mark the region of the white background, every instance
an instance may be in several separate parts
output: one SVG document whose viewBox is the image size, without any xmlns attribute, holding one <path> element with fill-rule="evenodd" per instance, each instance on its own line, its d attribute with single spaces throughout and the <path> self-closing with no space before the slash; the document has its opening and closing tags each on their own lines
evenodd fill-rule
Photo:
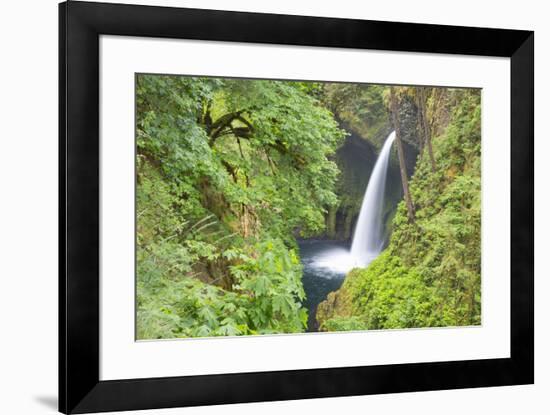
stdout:
<svg viewBox="0 0 550 415">
<path fill-rule="evenodd" d="M 101 300 L 101 353 L 100 380 L 297 369 L 509 357 L 509 285 L 509 241 L 510 109 L 510 60 L 503 58 L 487 58 L 446 55 L 399 53 L 261 45 L 105 36 L 100 40 L 101 62 L 101 230 L 100 274 Z M 134 249 L 135 238 L 134 221 L 134 167 L 135 125 L 134 116 L 135 72 L 240 76 L 261 78 L 308 79 L 362 82 L 449 85 L 482 88 L 482 264 L 482 327 L 371 331 L 367 332 L 264 336 L 135 342 Z M 254 55 L 254 59 L 243 68 L 242 60 Z"/>
<path fill-rule="evenodd" d="M 0 186 L 2 197 L 0 207 L 1 278 L 0 301 L 1 340 L 0 349 L 0 412 L 8 414 L 55 414 L 57 379 L 57 2 L 49 0 L 28 0 L 24 2 L 2 2 L 1 43 L 0 112 L 2 121 L 0 155 Z M 550 303 L 545 299 L 550 287 L 543 261 L 546 251 L 544 235 L 550 232 L 549 216 L 544 210 L 547 178 L 544 169 L 546 156 L 550 150 L 543 123 L 549 111 L 550 82 L 547 76 L 550 71 L 550 34 L 544 2 L 531 0 L 518 1 L 473 1 L 447 2 L 422 0 L 383 2 L 282 0 L 267 2 L 232 0 L 230 7 L 222 0 L 148 2 L 196 7 L 387 20 L 529 29 L 536 30 L 536 166 L 537 213 L 536 310 L 536 386 L 529 386 L 375 396 L 151 411 L 143 413 L 174 414 L 223 414 L 336 413 L 399 413 L 416 414 L 513 413 L 544 414 L 548 412 L 548 391 L 550 387 L 550 333 Z"/>
</svg>

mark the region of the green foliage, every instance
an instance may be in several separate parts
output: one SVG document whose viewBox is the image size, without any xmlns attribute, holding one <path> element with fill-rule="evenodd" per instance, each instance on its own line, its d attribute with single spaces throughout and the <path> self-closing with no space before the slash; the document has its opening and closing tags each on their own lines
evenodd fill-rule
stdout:
<svg viewBox="0 0 550 415">
<path fill-rule="evenodd" d="M 244 254 L 239 250 L 233 249 L 224 251 L 223 256 L 234 261 L 236 265 L 231 266 L 236 282 L 232 290 L 226 290 L 180 273 L 180 269 L 168 269 L 159 264 L 160 259 L 170 255 L 171 246 L 166 246 L 141 259 L 138 277 L 138 339 L 185 337 L 228 336 L 304 331 L 307 320 L 307 313 L 301 306 L 304 295 L 301 283 L 301 267 L 294 251 L 288 250 L 280 241 L 275 243 L 263 243 L 255 247 L 254 252 L 259 258 L 255 259 Z M 177 258 L 179 262 L 189 262 L 197 253 L 187 251 Z"/>
<path fill-rule="evenodd" d="M 329 157 L 335 151 L 343 137 L 343 132 L 339 130 L 331 114 L 315 98 L 304 92 L 304 83 L 265 81 L 244 82 L 232 80 L 227 82 L 227 87 L 222 94 L 226 112 L 232 113 L 246 107 L 247 119 L 255 128 L 252 140 L 241 140 L 240 151 L 234 149 L 234 138 L 228 135 L 216 149 L 238 169 L 241 175 L 234 185 L 226 188 L 237 200 L 245 202 L 249 208 L 256 212 L 262 225 L 273 234 L 286 240 L 293 229 L 300 228 L 303 237 L 320 231 L 324 225 L 324 213 L 326 208 L 338 202 L 333 188 L 338 174 L 337 166 Z"/>
<path fill-rule="evenodd" d="M 301 281 L 302 269 L 295 250 L 294 234 L 308 235 L 317 233 L 324 228 L 324 212 L 337 202 L 334 186 L 338 172 L 336 164 L 330 159 L 344 135 L 331 114 L 319 101 L 320 84 L 298 82 L 254 81 L 151 75 L 138 75 L 136 85 L 137 124 L 137 335 L 139 339 L 253 334 L 304 331 L 307 315 L 301 304 L 305 297 Z"/>
<path fill-rule="evenodd" d="M 324 98 L 327 103 L 350 128 L 358 134 L 373 143 L 377 148 L 381 148 L 385 136 L 388 132 L 389 126 L 389 116 L 384 99 L 384 92 L 387 88 L 381 85 L 328 83 L 324 85 Z"/>
<path fill-rule="evenodd" d="M 416 210 L 415 222 L 408 221 L 405 203 L 400 203 L 393 221 L 393 231 L 388 248 L 365 269 L 356 269 L 348 274 L 343 286 L 329 304 L 321 305 L 317 316 L 323 330 L 337 330 L 353 325 L 370 329 L 478 325 L 481 321 L 481 175 L 480 165 L 481 128 L 479 91 L 450 91 L 457 103 L 450 123 L 443 134 L 434 138 L 433 144 L 437 170 L 432 172 L 427 155 L 419 159 L 409 187 Z"/>
<path fill-rule="evenodd" d="M 275 239 L 260 243 L 250 249 L 252 256 L 240 255 L 240 260 L 238 264 L 231 267 L 231 271 L 235 278 L 234 290 L 245 294 L 249 301 L 248 314 L 248 324 L 258 333 L 296 332 L 304 329 L 307 322 L 307 311 L 301 308 L 301 302 L 306 298 L 301 281 L 302 269 L 299 259 L 294 250 L 288 250 L 281 241 Z M 231 252 L 232 257 L 236 252 Z"/>
<path fill-rule="evenodd" d="M 357 331 L 364 330 L 368 329 L 368 327 L 361 317 L 352 316 L 350 317 L 335 317 L 330 319 L 323 322 L 321 329 L 325 331 Z"/>
<path fill-rule="evenodd" d="M 370 329 L 423 327 L 428 326 L 446 325 L 438 316 L 431 314 L 435 306 L 433 289 L 426 286 L 417 270 L 405 267 L 398 256 L 393 256 L 387 251 L 382 254 L 365 269 L 354 269 L 346 278 L 346 284 L 343 288 L 351 293 L 352 317 L 345 320 L 346 324 L 353 322 L 356 326 Z M 340 318 L 332 318 L 323 323 L 322 329 L 330 330 L 341 327 Z"/>
</svg>

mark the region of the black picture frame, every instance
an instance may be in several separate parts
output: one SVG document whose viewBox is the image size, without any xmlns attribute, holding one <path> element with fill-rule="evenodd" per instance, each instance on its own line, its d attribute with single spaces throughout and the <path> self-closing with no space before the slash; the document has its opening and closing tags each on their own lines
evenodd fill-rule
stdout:
<svg viewBox="0 0 550 415">
<path fill-rule="evenodd" d="M 59 355 L 59 411 L 66 413 L 77 413 L 326 397 L 524 384 L 534 383 L 534 172 L 533 168 L 534 124 L 534 32 L 524 31 L 265 14 L 68 1 L 59 5 Z M 509 57 L 511 65 L 511 358 L 248 373 L 99 381 L 99 268 L 99 201 L 99 36 L 114 35 L 207 40 L 276 44 Z"/>
</svg>

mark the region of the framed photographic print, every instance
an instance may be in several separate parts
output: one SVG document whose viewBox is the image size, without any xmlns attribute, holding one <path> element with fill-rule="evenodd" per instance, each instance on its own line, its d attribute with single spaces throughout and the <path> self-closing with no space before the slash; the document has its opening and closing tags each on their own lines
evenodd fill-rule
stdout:
<svg viewBox="0 0 550 415">
<path fill-rule="evenodd" d="M 534 382 L 533 285 L 533 32 L 522 31 L 81 2 L 72 1 L 60 4 L 60 412 L 77 413 L 522 384 Z"/>
</svg>

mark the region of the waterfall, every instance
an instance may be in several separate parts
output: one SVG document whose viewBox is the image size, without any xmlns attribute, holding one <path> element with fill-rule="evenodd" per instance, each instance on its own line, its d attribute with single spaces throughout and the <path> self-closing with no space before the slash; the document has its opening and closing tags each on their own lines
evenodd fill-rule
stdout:
<svg viewBox="0 0 550 415">
<path fill-rule="evenodd" d="M 359 216 L 355 229 L 351 250 L 351 256 L 355 266 L 365 267 L 374 259 L 378 256 L 382 249 L 384 241 L 383 238 L 382 212 L 387 171 L 391 147 L 395 137 L 395 132 L 391 132 L 387 138 L 380 152 L 371 175 L 366 189 Z"/>
<path fill-rule="evenodd" d="M 384 196 L 388 163 L 392 144 L 395 138 L 395 132 L 391 132 L 387 138 L 376 161 L 366 189 L 354 234 L 351 251 L 341 247 L 334 246 L 318 252 L 308 260 L 306 267 L 310 272 L 314 272 L 318 276 L 324 278 L 333 278 L 337 276 L 341 278 L 350 270 L 355 267 L 365 267 L 378 256 L 382 249 L 384 242 L 384 230 L 382 224 L 382 210 L 384 202 Z"/>
</svg>

